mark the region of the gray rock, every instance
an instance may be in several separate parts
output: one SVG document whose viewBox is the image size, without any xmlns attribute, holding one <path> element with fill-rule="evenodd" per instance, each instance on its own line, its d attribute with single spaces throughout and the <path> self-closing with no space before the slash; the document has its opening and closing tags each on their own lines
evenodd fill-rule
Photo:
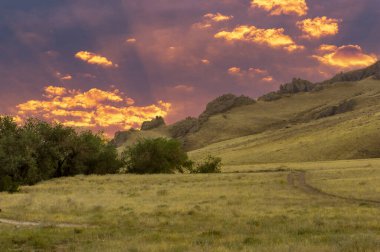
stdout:
<svg viewBox="0 0 380 252">
<path fill-rule="evenodd" d="M 166 124 L 163 118 L 158 116 L 156 118 L 150 121 L 143 122 L 142 127 L 141 125 L 141 130 L 143 131 L 150 130 L 161 127 L 161 126 L 165 126 Z"/>
<path fill-rule="evenodd" d="M 233 108 L 248 105 L 255 103 L 255 100 L 250 98 L 246 96 L 239 96 L 239 97 L 232 94 L 226 94 L 219 97 L 207 104 L 206 109 L 199 117 L 199 120 L 201 124 L 208 120 L 211 116 L 218 114 L 223 113 Z"/>
<path fill-rule="evenodd" d="M 173 138 L 181 138 L 187 135 L 187 134 L 195 132 L 199 130 L 199 122 L 197 118 L 189 117 L 184 120 L 178 122 L 171 126 L 169 130 L 170 134 Z"/>
</svg>

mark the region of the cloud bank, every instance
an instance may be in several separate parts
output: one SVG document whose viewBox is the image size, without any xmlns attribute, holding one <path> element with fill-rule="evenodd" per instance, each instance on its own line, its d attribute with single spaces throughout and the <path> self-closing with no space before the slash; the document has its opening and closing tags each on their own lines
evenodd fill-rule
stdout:
<svg viewBox="0 0 380 252">
<path fill-rule="evenodd" d="M 29 117 L 36 117 L 49 121 L 61 123 L 66 126 L 81 127 L 97 130 L 106 130 L 106 134 L 118 130 L 127 130 L 133 127 L 139 127 L 143 122 L 151 119 L 157 116 L 165 117 L 170 110 L 172 104 L 161 101 L 151 105 L 145 106 L 134 106 L 135 101 L 116 89 L 111 91 L 106 91 L 94 88 L 84 92 L 73 89 L 67 89 L 63 87 L 49 86 L 44 89 L 43 96 L 46 98 L 39 100 L 30 100 L 24 103 L 17 105 L 17 118 L 22 121 Z"/>
</svg>

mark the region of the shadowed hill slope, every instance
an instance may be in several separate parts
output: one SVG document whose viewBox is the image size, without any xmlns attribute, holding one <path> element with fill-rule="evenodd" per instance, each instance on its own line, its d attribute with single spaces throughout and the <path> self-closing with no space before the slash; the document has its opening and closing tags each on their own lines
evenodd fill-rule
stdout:
<svg viewBox="0 0 380 252">
<path fill-rule="evenodd" d="M 160 136 L 177 138 L 182 140 L 194 159 L 198 159 L 210 154 L 222 157 L 227 164 L 237 164 L 275 162 L 289 162 L 380 157 L 380 80 L 377 80 L 379 62 L 368 68 L 351 72 L 344 74 L 340 74 L 340 78 L 346 80 L 333 82 L 333 79 L 322 83 L 315 84 L 299 79 L 295 79 L 290 83 L 283 85 L 277 93 L 281 97 L 274 99 L 260 99 L 257 103 L 246 97 L 239 97 L 228 95 L 215 100 L 207 107 L 212 109 L 213 113 L 207 113 L 208 109 L 198 118 L 188 118 L 173 125 L 165 126 L 143 132 L 137 131 L 122 146 L 131 144 L 139 137 L 155 137 Z"/>
</svg>

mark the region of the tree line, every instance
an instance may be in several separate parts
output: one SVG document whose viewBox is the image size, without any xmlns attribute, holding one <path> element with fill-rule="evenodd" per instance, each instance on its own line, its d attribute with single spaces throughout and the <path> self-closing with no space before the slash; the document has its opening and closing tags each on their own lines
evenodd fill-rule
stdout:
<svg viewBox="0 0 380 252">
<path fill-rule="evenodd" d="M 202 163 L 196 164 L 190 160 L 181 143 L 177 140 L 164 138 L 148 139 L 140 139 L 134 146 L 126 147 L 120 156 L 115 146 L 109 143 L 102 133 L 94 133 L 90 131 L 78 131 L 73 128 L 56 123 L 49 123 L 33 118 L 28 119 L 23 125 L 19 125 L 10 117 L 0 117 L 0 191 L 16 192 L 20 185 L 32 185 L 45 180 L 82 174 L 86 175 L 95 174 L 99 175 L 121 173 L 121 172 L 142 174 L 151 173 L 221 173 L 221 158 L 209 157 Z"/>
<path fill-rule="evenodd" d="M 73 176 L 79 174 L 99 174 L 116 173 L 122 165 L 115 148 L 108 143 L 102 134 L 95 134 L 90 131 L 85 131 L 79 132 L 70 127 L 66 127 L 60 124 L 52 124 L 36 119 L 29 119 L 21 126 L 17 125 L 15 121 L 10 117 L 0 117 L 0 191 L 16 191 L 19 185 L 32 185 L 43 180 L 67 176 Z"/>
</svg>

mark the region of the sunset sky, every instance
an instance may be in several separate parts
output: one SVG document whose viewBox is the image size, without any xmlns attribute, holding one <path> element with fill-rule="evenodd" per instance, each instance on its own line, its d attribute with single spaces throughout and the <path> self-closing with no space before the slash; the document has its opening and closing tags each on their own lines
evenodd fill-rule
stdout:
<svg viewBox="0 0 380 252">
<path fill-rule="evenodd" d="M 197 116 L 204 108 L 207 102 L 224 93 L 244 94 L 255 98 L 263 94 L 277 89 L 280 84 L 290 81 L 294 76 L 314 81 L 319 81 L 330 77 L 338 72 L 367 66 L 376 62 L 380 55 L 380 0 L 115 0 L 30 0 L 26 1 L 0 0 L 0 114 L 13 115 L 19 123 L 31 115 L 50 121 L 57 121 L 69 126 L 84 127 L 95 130 L 104 129 L 108 134 L 138 126 L 144 121 L 158 115 L 166 117 L 167 122 L 174 122 L 188 116 Z"/>
</svg>

